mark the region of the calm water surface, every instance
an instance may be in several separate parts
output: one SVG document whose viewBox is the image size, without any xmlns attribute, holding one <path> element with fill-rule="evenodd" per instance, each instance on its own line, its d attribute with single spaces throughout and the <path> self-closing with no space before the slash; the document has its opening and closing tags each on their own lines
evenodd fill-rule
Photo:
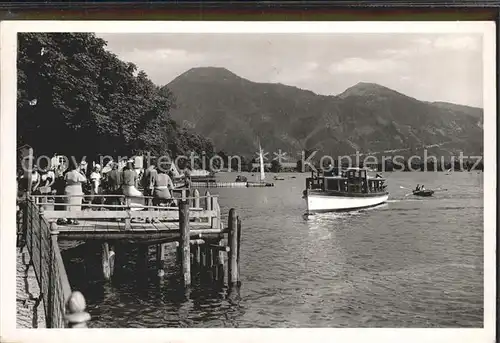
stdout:
<svg viewBox="0 0 500 343">
<path fill-rule="evenodd" d="M 92 318 L 91 327 L 398 327 L 482 327 L 483 315 L 483 175 L 475 173 L 409 173 L 385 173 L 389 183 L 390 202 L 374 209 L 344 214 L 324 214 L 304 219 L 305 203 L 301 198 L 306 174 L 280 174 L 285 180 L 275 182 L 275 188 L 210 189 L 212 193 L 219 194 L 223 214 L 227 216 L 230 207 L 235 207 L 243 221 L 241 275 L 242 285 L 239 291 L 229 292 L 224 288 L 201 286 L 197 280 L 188 294 L 179 285 L 179 274 L 173 261 L 166 270 L 167 274 L 163 279 L 157 277 L 154 265 L 145 273 L 136 272 L 132 260 L 123 262 L 133 252 L 118 253 L 117 265 L 122 262 L 111 283 L 101 281 L 98 260 L 94 267 L 83 267 L 82 260 L 97 256 L 87 244 L 64 252 L 72 287 L 84 292 Z M 428 188 L 442 187 L 448 191 L 437 192 L 433 198 L 416 198 L 400 187 L 414 187 L 419 182 Z M 237 174 L 220 174 L 219 179 L 233 181 Z"/>
</svg>

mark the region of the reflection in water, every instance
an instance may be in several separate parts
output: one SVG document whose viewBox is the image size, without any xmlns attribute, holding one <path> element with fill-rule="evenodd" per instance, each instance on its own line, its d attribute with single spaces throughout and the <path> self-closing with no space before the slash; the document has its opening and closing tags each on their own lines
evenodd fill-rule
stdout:
<svg viewBox="0 0 500 343">
<path fill-rule="evenodd" d="M 92 317 L 91 327 L 402 327 L 477 327 L 482 325 L 483 305 L 483 230 L 482 175 L 459 173 L 447 176 L 436 173 L 388 173 L 390 201 L 377 208 L 345 213 L 321 214 L 304 218 L 305 204 L 301 197 L 305 175 L 296 173 L 296 180 L 286 177 L 272 188 L 227 189 L 221 188 L 209 190 L 219 194 L 225 222 L 230 207 L 235 207 L 243 223 L 243 238 L 241 268 L 242 287 L 230 289 L 221 285 L 207 285 L 195 270 L 192 288 L 183 289 L 173 251 L 168 254 L 163 278 L 158 276 L 152 260 L 148 270 L 137 271 L 135 265 L 135 248 L 124 244 L 116 247 L 117 254 L 115 275 L 110 283 L 102 282 L 98 244 L 86 244 L 63 251 L 72 288 L 83 291 Z M 410 187 L 417 183 L 424 184 L 429 188 L 441 187 L 449 190 L 428 199 L 418 199 L 409 195 L 399 186 Z M 236 175 L 225 174 L 230 182 Z"/>
</svg>

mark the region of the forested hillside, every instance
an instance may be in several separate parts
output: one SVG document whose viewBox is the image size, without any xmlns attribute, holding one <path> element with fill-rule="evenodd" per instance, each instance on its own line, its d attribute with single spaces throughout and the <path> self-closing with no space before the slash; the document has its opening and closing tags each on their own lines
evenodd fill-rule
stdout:
<svg viewBox="0 0 500 343">
<path fill-rule="evenodd" d="M 115 55 L 106 50 L 106 42 L 93 34 L 81 33 L 21 33 L 18 39 L 18 70 L 17 137 L 19 145 L 30 144 L 38 155 L 58 153 L 77 156 L 89 156 L 102 154 L 129 156 L 136 153 L 149 152 L 156 155 L 168 153 L 172 155 L 185 154 L 191 151 L 212 153 L 213 149 L 210 141 L 186 129 L 181 129 L 170 116 L 171 109 L 175 107 L 175 99 L 171 92 L 154 84 L 143 71 L 139 71 L 134 64 L 122 61 Z"/>
</svg>

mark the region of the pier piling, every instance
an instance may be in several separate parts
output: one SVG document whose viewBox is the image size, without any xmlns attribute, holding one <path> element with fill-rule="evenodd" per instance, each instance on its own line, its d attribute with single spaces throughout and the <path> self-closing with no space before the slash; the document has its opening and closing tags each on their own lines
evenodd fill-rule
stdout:
<svg viewBox="0 0 500 343">
<path fill-rule="evenodd" d="M 190 240 L 189 217 L 189 203 L 184 200 L 179 202 L 179 223 L 181 238 L 180 240 L 181 252 L 182 270 L 184 286 L 190 286 L 191 282 L 191 266 L 190 259 L 191 255 L 190 250 Z"/>
<path fill-rule="evenodd" d="M 228 282 L 229 286 L 237 284 L 239 280 L 238 279 L 238 236 L 237 231 L 238 221 L 236 211 L 233 207 L 229 213 L 229 224 L 228 243 L 230 247 L 230 250 L 228 254 Z"/>
<path fill-rule="evenodd" d="M 201 265 L 202 269 L 205 269 L 207 265 L 207 252 L 206 245 L 202 245 L 200 246 L 201 250 Z"/>
<path fill-rule="evenodd" d="M 208 241 L 205 245 L 206 255 L 206 263 L 205 270 L 207 274 L 207 279 L 213 279 L 212 271 L 213 261 L 213 250 L 210 246 L 209 242 Z"/>
<path fill-rule="evenodd" d="M 213 281 L 217 281 L 218 275 L 218 262 L 219 250 L 210 245 L 211 255 L 211 263 L 212 279 Z"/>
<path fill-rule="evenodd" d="M 197 265 L 198 269 L 201 264 L 201 247 L 200 245 L 196 245 L 195 248 L 195 257 L 196 267 Z"/>
<path fill-rule="evenodd" d="M 164 260 L 165 248 L 165 244 L 157 244 L 156 247 L 156 266 L 158 274 L 163 274 L 164 270 Z"/>
<path fill-rule="evenodd" d="M 225 246 L 225 244 L 224 240 L 220 240 L 219 242 L 219 246 L 221 247 L 225 247 L 226 249 L 226 250 L 224 250 L 220 249 L 217 256 L 217 281 L 223 284 L 225 281 L 225 271 L 224 267 L 225 257 L 225 253 L 227 253 L 227 249 L 227 245 Z"/>
</svg>

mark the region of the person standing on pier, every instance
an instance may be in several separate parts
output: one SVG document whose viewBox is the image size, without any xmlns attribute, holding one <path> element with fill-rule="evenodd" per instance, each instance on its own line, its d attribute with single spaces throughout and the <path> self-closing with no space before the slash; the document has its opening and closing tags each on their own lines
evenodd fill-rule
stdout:
<svg viewBox="0 0 500 343">
<path fill-rule="evenodd" d="M 102 175 L 101 174 L 101 167 L 99 164 L 95 164 L 93 172 L 90 175 L 91 187 L 92 203 L 101 203 L 101 198 L 95 196 L 100 194 L 101 192 Z"/>
<path fill-rule="evenodd" d="M 154 188 L 153 197 L 154 195 L 153 202 L 154 206 L 158 206 L 162 203 L 166 203 L 168 205 L 172 204 L 173 199 L 171 191 L 174 187 L 173 181 L 167 173 L 165 169 L 160 168 L 157 172 L 153 181 Z"/>
<path fill-rule="evenodd" d="M 54 183 L 52 187 L 54 188 L 53 193 L 57 195 L 65 195 L 65 189 L 66 183 L 64 178 L 67 168 L 65 164 L 59 163 L 55 170 L 55 179 Z M 65 206 L 61 205 L 65 203 L 65 199 L 61 197 L 55 197 L 55 204 L 59 204 L 55 206 L 55 210 L 64 210 Z M 62 224 L 65 220 L 57 220 Z"/>
<path fill-rule="evenodd" d="M 133 162 L 128 162 L 122 173 L 123 178 L 122 183 L 122 188 L 123 194 L 127 197 L 136 198 L 131 200 L 132 202 L 143 205 L 143 195 L 137 188 L 137 182 L 138 176 L 134 168 Z"/>
<path fill-rule="evenodd" d="M 155 169 L 155 165 L 156 164 L 152 163 L 151 164 L 144 172 L 142 179 L 142 185 L 144 189 L 144 195 L 147 196 L 151 196 L 153 195 L 154 187 L 154 182 L 157 175 L 157 170 Z"/>
<path fill-rule="evenodd" d="M 99 164 L 96 164 L 94 168 L 94 169 L 90 175 L 90 180 L 92 184 L 92 190 L 94 195 L 99 193 L 99 187 L 101 183 L 101 172 L 100 174 L 101 168 Z"/>
<path fill-rule="evenodd" d="M 67 206 L 66 211 L 80 211 L 84 193 L 83 194 L 82 184 L 86 182 L 87 180 L 83 172 L 80 168 L 75 165 L 70 164 L 69 171 L 65 174 L 64 179 L 66 182 L 65 191 L 65 195 L 69 195 L 66 199 L 66 203 L 73 206 Z M 78 225 L 78 221 L 68 218 L 68 224 L 74 223 L 72 224 Z"/>
<path fill-rule="evenodd" d="M 118 163 L 113 162 L 110 166 L 111 170 L 107 174 L 107 194 L 112 195 L 119 195 L 121 192 L 122 179 L 122 175 L 118 168 Z M 109 204 L 116 205 L 120 204 L 120 198 L 109 198 Z"/>
</svg>

